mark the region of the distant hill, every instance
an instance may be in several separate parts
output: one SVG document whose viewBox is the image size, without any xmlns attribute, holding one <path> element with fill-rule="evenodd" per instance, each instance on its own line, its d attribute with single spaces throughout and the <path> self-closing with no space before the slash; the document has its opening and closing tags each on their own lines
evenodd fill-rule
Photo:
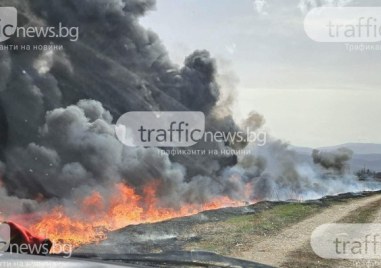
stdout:
<svg viewBox="0 0 381 268">
<path fill-rule="evenodd" d="M 363 143 L 348 143 L 344 144 L 335 146 L 325 147 L 318 148 L 324 150 L 333 150 L 338 148 L 343 147 L 350 149 L 356 154 L 381 154 L 381 144 Z"/>
</svg>

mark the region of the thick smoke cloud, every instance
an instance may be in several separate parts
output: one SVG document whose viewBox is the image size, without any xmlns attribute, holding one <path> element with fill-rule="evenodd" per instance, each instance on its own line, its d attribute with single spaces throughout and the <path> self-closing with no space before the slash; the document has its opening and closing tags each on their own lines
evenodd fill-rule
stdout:
<svg viewBox="0 0 381 268">
<path fill-rule="evenodd" d="M 23 24 L 34 25 L 56 25 L 60 22 L 67 26 L 80 26 L 80 39 L 77 43 L 61 40 L 21 39 L 13 38 L 7 41 L 7 45 L 24 43 L 35 44 L 52 42 L 65 45 L 64 51 L 1 52 L 1 105 L 4 115 L 1 121 L 4 145 L 2 150 L 5 167 L 3 178 L 5 190 L 11 195 L 23 199 L 33 200 L 42 196 L 44 200 L 70 199 L 75 194 L 88 192 L 97 187 L 108 188 L 116 182 L 125 181 L 138 190 L 148 182 L 160 180 L 158 194 L 166 205 L 181 204 L 181 202 L 203 202 L 212 196 L 205 192 L 198 195 L 196 187 L 203 176 L 210 188 L 221 189 L 212 185 L 217 183 L 209 176 L 216 176 L 223 166 L 231 162 L 227 157 L 209 157 L 200 162 L 197 157 L 173 159 L 159 153 L 159 149 L 136 149 L 124 147 L 114 136 L 113 120 L 125 112 L 138 110 L 191 110 L 202 111 L 207 115 L 211 129 L 238 129 L 233 120 L 214 120 L 212 112 L 219 98 L 219 87 L 216 81 L 217 69 L 215 61 L 207 51 L 197 50 L 186 58 L 183 66 L 179 68 L 170 62 L 167 54 L 156 34 L 141 27 L 136 20 L 154 7 L 154 1 L 37 1 L 9 1 L 9 5 L 17 7 Z M 203 144 L 208 147 L 220 147 L 225 145 Z M 217 190 L 210 190 L 215 196 L 222 193 Z M 210 169 L 211 164 L 216 168 Z"/>
<path fill-rule="evenodd" d="M 158 183 L 158 197 L 163 206 L 177 207 L 183 203 L 203 203 L 216 196 L 226 195 L 241 200 L 247 184 L 251 184 L 253 189 L 250 197 L 258 199 L 289 199 L 295 194 L 312 197 L 349 190 L 363 189 L 358 185 L 347 187 L 349 181 L 335 176 L 322 186 L 318 184 L 323 174 L 317 168 L 301 159 L 284 144 L 277 141 L 270 141 L 264 148 L 250 148 L 253 154 L 242 156 L 200 156 L 174 157 L 161 154 L 159 148 L 129 148 L 122 145 L 115 137 L 113 124 L 120 115 L 129 111 L 184 111 L 188 110 L 205 112 L 207 120 L 207 130 L 234 131 L 240 129 L 227 110 L 219 107 L 220 93 L 217 64 L 208 51 L 197 50 L 185 59 L 183 66 L 178 67 L 171 63 L 166 51 L 157 35 L 139 25 L 138 19 L 154 7 L 154 0 L 94 0 L 14 1 L 3 1 L 5 5 L 18 7 L 20 24 L 35 25 L 57 25 L 61 22 L 65 26 L 79 27 L 80 37 L 76 43 L 58 39 L 51 40 L 11 38 L 4 44 L 64 44 L 64 51 L 0 51 L 0 82 L 1 174 L 3 185 L 0 189 L 1 210 L 16 213 L 34 210 L 51 203 L 69 203 L 79 196 L 83 196 L 96 189 L 106 194 L 116 182 L 126 182 L 139 192 L 148 183 Z M 241 126 L 253 130 L 260 128 L 265 121 L 260 115 L 253 113 Z M 194 149 L 225 149 L 234 145 L 215 142 L 200 142 Z M 234 144 L 239 149 L 246 145 Z"/>
</svg>

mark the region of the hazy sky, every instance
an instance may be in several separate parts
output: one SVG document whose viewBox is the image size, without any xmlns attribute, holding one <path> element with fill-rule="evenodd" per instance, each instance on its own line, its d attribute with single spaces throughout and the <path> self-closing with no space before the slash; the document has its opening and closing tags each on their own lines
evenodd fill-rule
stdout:
<svg viewBox="0 0 381 268">
<path fill-rule="evenodd" d="M 381 143 L 381 74 L 381 51 L 348 52 L 344 44 L 318 43 L 309 39 L 304 32 L 303 21 L 307 7 L 314 4 L 314 0 L 179 0 L 157 0 L 157 10 L 150 13 L 140 21 L 146 26 L 158 33 L 167 49 L 172 60 L 179 64 L 195 49 L 208 49 L 221 63 L 221 70 L 230 70 L 239 81 L 237 85 L 237 100 L 234 110 L 236 116 L 241 117 L 253 110 L 263 114 L 266 119 L 266 127 L 271 134 L 297 145 L 316 147 L 352 142 L 364 142 Z M 334 4 L 357 6 L 370 6 L 381 5 L 380 1 L 361 0 L 357 1 L 343 0 L 327 0 L 322 2 Z"/>
</svg>

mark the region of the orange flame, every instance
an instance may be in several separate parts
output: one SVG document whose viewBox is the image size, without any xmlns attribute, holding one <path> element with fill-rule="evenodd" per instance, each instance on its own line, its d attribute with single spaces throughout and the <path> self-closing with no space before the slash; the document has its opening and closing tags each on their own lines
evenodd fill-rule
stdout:
<svg viewBox="0 0 381 268">
<path fill-rule="evenodd" d="M 133 188 L 121 183 L 115 185 L 115 193 L 109 200 L 105 200 L 103 196 L 98 192 L 94 192 L 89 196 L 79 202 L 79 207 L 80 215 L 77 217 L 72 217 L 66 212 L 64 207 L 60 206 L 53 209 L 42 217 L 39 221 L 29 227 L 32 233 L 50 238 L 56 244 L 68 244 L 74 247 L 100 241 L 106 239 L 108 232 L 133 224 L 148 223 L 152 223 L 174 218 L 192 215 L 207 210 L 245 205 L 245 202 L 232 200 L 228 197 L 217 197 L 205 204 L 187 204 L 182 206 L 178 209 L 168 208 L 163 208 L 159 205 L 159 201 L 156 194 L 157 184 L 153 183 L 149 184 L 144 187 L 142 195 L 137 194 Z"/>
</svg>

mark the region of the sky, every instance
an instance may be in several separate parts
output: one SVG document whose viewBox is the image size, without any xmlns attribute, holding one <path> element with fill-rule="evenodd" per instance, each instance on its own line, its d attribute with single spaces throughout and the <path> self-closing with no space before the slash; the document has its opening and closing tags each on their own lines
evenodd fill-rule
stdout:
<svg viewBox="0 0 381 268">
<path fill-rule="evenodd" d="M 310 40 L 304 31 L 303 22 L 308 9 L 315 6 L 317 0 L 157 0 L 156 9 L 141 19 L 141 23 L 158 34 L 168 51 L 170 58 L 181 67 L 185 57 L 197 49 L 207 49 L 217 59 L 218 67 L 222 77 L 228 77 L 235 88 L 233 94 L 236 98 L 233 110 L 236 118 L 243 118 L 253 110 L 263 115 L 266 121 L 265 128 L 271 135 L 298 146 L 318 147 L 341 144 L 350 142 L 381 143 L 381 125 L 380 121 L 381 109 L 381 77 L 379 73 L 381 65 L 381 51 L 348 51 L 344 43 L 321 43 Z M 381 5 L 379 0 L 320 0 L 319 2 L 329 6 L 372 6 Z M 221 83 L 222 91 L 232 91 L 231 87 Z"/>
</svg>

